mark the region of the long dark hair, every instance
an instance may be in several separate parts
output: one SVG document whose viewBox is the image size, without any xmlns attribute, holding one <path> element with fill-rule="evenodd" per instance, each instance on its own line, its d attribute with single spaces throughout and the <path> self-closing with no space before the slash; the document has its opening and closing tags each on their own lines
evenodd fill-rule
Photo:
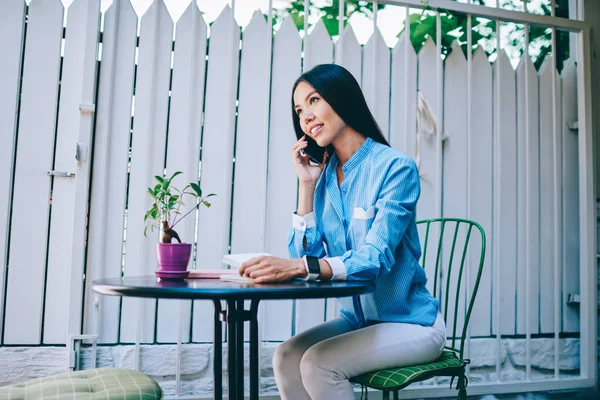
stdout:
<svg viewBox="0 0 600 400">
<path fill-rule="evenodd" d="M 311 85 L 325 100 L 341 118 L 345 123 L 362 135 L 375 141 L 389 146 L 372 114 L 369 109 L 360 86 L 352 74 L 341 66 L 334 64 L 321 64 L 302 74 L 294 84 L 292 92 L 292 116 L 295 133 L 299 140 L 304 134 L 300 125 L 299 116 L 295 113 L 293 95 L 299 83 L 303 81 Z M 333 146 L 329 145 L 328 150 L 329 154 L 333 154 Z"/>
</svg>

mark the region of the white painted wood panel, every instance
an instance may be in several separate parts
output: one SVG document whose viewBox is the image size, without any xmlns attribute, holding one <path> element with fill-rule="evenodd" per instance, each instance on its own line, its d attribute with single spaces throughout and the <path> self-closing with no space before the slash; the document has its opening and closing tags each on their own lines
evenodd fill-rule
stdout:
<svg viewBox="0 0 600 400">
<path fill-rule="evenodd" d="M 389 141 L 390 74 L 390 50 L 387 46 L 378 28 L 375 30 L 371 37 L 364 47 L 362 88 L 369 107 L 384 137 Z"/>
<path fill-rule="evenodd" d="M 297 139 L 293 128 L 291 102 L 293 84 L 301 73 L 301 40 L 292 18 L 287 16 L 274 38 L 273 45 L 270 114 L 270 129 L 268 159 L 267 203 L 266 224 L 265 251 L 275 256 L 287 258 L 289 255 L 287 247 L 287 233 L 292 227 L 292 212 L 296 209 L 297 187 L 297 177 L 292 161 L 291 149 Z M 262 336 L 263 340 L 284 340 L 290 337 L 292 321 L 292 301 L 267 301 L 264 305 L 264 313 L 262 317 L 264 329 Z"/>
<path fill-rule="evenodd" d="M 226 6 L 211 27 L 206 95 L 205 118 L 201 158 L 201 186 L 204 192 L 218 194 L 213 198 L 211 209 L 203 207 L 199 210 L 197 268 L 219 268 L 223 254 L 228 253 L 231 210 L 231 195 L 235 124 L 236 99 L 238 79 L 238 67 L 240 31 L 235 21 L 230 7 Z M 193 322 L 193 341 L 210 341 L 212 337 L 212 329 L 207 329 L 206 321 L 212 321 L 212 303 L 195 301 L 194 305 Z"/>
<path fill-rule="evenodd" d="M 329 35 L 321 18 L 315 26 L 313 30 L 305 40 L 304 49 L 304 57 L 303 72 L 308 71 L 317 65 L 331 63 L 333 59 L 333 46 Z M 296 334 L 325 321 L 325 306 L 326 300 L 317 300 L 300 300 L 296 301 Z"/>
<path fill-rule="evenodd" d="M 97 333 L 99 343 L 114 343 L 118 341 L 118 335 L 121 298 L 113 296 L 103 296 L 91 291 L 91 282 L 96 279 L 120 276 L 123 256 L 124 224 L 124 214 L 126 199 L 132 106 L 137 35 L 137 15 L 128 0 L 117 0 L 109 8 L 105 14 L 98 93 L 91 196 L 88 256 L 86 275 L 86 311 L 84 333 Z M 95 300 L 98 300 L 98 314 L 96 318 Z"/>
<path fill-rule="evenodd" d="M 206 63 L 207 33 L 207 26 L 196 3 L 192 1 L 177 23 L 175 43 L 168 137 L 166 168 L 167 177 L 178 171 L 184 172 L 174 179 L 175 186 L 181 190 L 190 182 L 197 182 L 199 174 L 200 146 L 202 127 L 202 115 L 204 104 L 204 87 Z M 179 331 L 180 300 L 158 300 L 157 342 L 177 342 L 177 335 Z M 193 211 L 175 227 L 183 242 L 194 243 L 196 224 L 196 212 Z M 185 342 L 190 341 L 191 301 L 186 301 L 182 313 L 183 323 L 181 327 L 182 335 L 181 340 Z M 182 215 L 190 211 L 197 204 L 191 196 L 185 196 L 186 207 L 182 210 Z M 193 267 L 189 264 L 188 269 Z"/>
<path fill-rule="evenodd" d="M 155 0 L 141 19 L 138 65 L 137 69 L 133 131 L 130 170 L 126 236 L 126 252 L 124 274 L 128 276 L 153 274 L 156 269 L 155 245 L 158 240 L 158 232 L 143 235 L 144 227 L 143 215 L 153 202 L 147 192 L 147 188 L 155 185 L 155 175 L 162 176 L 164 170 L 169 88 L 173 30 L 173 22 L 162 0 Z M 141 312 L 141 342 L 150 342 L 154 340 L 154 330 L 156 301 L 152 299 L 143 299 L 123 298 L 122 305 L 120 340 L 124 342 L 135 342 L 139 316 Z"/>
<path fill-rule="evenodd" d="M 231 253 L 251 253 L 260 252 L 264 249 L 267 177 L 268 120 L 271 53 L 270 48 L 271 34 L 262 12 L 256 11 L 252 19 L 243 31 L 242 38 L 243 44 L 240 65 L 239 101 L 236 140 L 233 196 Z M 249 330 L 245 329 L 245 338 L 249 341 Z M 250 302 L 246 302 L 246 308 L 250 309 Z"/>
<path fill-rule="evenodd" d="M 419 131 L 418 136 L 418 144 L 419 152 L 416 158 L 420 160 L 420 166 L 419 173 L 421 177 L 421 193 L 417 207 L 417 220 L 438 217 L 436 207 L 437 202 L 436 200 L 437 168 L 436 133 L 427 134 Z M 418 58 L 418 89 L 425 97 L 429 103 L 433 112 L 438 119 L 438 123 L 442 123 L 440 117 L 441 113 L 437 109 L 438 88 L 437 69 L 436 64 L 437 54 L 436 45 L 430 37 L 419 53 Z"/>
<path fill-rule="evenodd" d="M 4 344 L 40 344 L 45 280 L 50 193 L 50 179 L 46 172 L 52 169 L 58 94 L 58 88 L 64 7 L 59 0 L 38 0 L 30 5 L 28 12 L 28 22 L 23 71 L 22 95 L 16 158 L 10 247 L 9 251 L 8 282 L 4 334 Z"/>
<path fill-rule="evenodd" d="M 494 268 L 499 268 L 500 281 L 495 284 L 494 291 L 499 291 L 500 297 L 500 303 L 498 309 L 500 313 L 500 333 L 505 334 L 514 334 L 516 326 L 515 317 L 515 306 L 516 274 L 517 218 L 516 214 L 517 200 L 517 167 L 516 106 L 516 85 L 515 73 L 505 52 L 503 50 L 497 60 L 499 67 L 494 69 L 494 79 L 500 79 L 500 94 L 493 96 L 500 101 L 495 107 L 499 107 L 499 120 L 495 125 L 494 135 L 495 161 L 494 170 L 495 194 L 494 205 L 496 213 L 494 232 L 496 239 L 494 246 L 496 254 Z M 498 89 L 495 80 L 494 89 Z"/>
<path fill-rule="evenodd" d="M 518 112 L 517 129 L 517 182 L 518 186 L 517 231 L 517 333 L 526 334 L 528 320 L 530 333 L 537 333 L 539 317 L 540 272 L 539 253 L 540 248 L 539 213 L 540 196 L 539 187 L 539 125 L 538 121 L 539 111 L 537 72 L 530 58 L 522 58 L 517 70 L 517 108 Z M 528 87 L 528 98 L 526 98 L 526 82 Z M 526 276 L 529 270 L 529 282 Z"/>
<path fill-rule="evenodd" d="M 491 334 L 492 274 L 492 259 L 493 233 L 492 224 L 493 206 L 492 202 L 493 196 L 493 136 L 493 97 L 492 68 L 483 49 L 479 46 L 473 56 L 473 63 L 471 125 L 471 133 L 469 139 L 469 161 L 468 170 L 470 174 L 469 197 L 469 218 L 479 223 L 485 231 L 487 244 L 485 260 L 475 304 L 473 309 L 469 326 L 472 336 L 485 336 Z M 471 237 L 469 266 L 470 270 L 470 290 L 474 286 L 478 271 L 481 242 L 480 235 L 474 230 Z"/>
<path fill-rule="evenodd" d="M 362 70 L 362 48 L 359 44 L 351 25 L 347 25 L 344 30 L 340 38 L 335 44 L 335 63 L 342 66 L 352 73 L 352 74 L 360 85 L 361 84 Z"/>
<path fill-rule="evenodd" d="M 557 207 L 562 210 L 561 195 L 557 196 L 560 202 L 556 202 L 556 191 L 561 192 L 562 182 L 562 174 L 555 176 L 554 172 L 555 165 L 558 171 L 562 171 L 562 152 L 558 151 L 555 155 L 554 142 L 554 123 L 557 130 L 557 145 L 561 146 L 561 115 L 560 78 L 556 69 L 554 60 L 550 55 L 540 70 L 539 84 L 540 114 L 540 195 L 541 199 L 540 210 L 540 264 L 541 271 L 540 282 L 540 327 L 541 333 L 549 333 L 554 331 L 554 324 L 555 312 L 561 315 L 561 310 L 555 310 L 554 303 L 554 292 L 555 284 L 560 285 L 560 282 L 555 282 L 554 274 L 555 262 L 555 244 L 558 236 L 558 243 L 562 242 L 562 230 L 560 226 L 555 226 L 554 216 Z M 556 92 L 553 93 L 553 73 L 556 80 Z M 556 96 L 556 114 L 554 113 L 553 94 Z M 559 187 L 555 187 L 555 179 L 558 179 Z M 561 226 L 562 221 L 558 221 Z"/>
<path fill-rule="evenodd" d="M 571 58 L 566 63 L 561 75 L 562 97 L 562 122 L 561 126 L 562 136 L 562 177 L 563 183 L 562 188 L 563 202 L 562 206 L 563 228 L 563 320 L 562 332 L 579 332 L 579 308 L 575 305 L 567 305 L 566 301 L 569 294 L 579 294 L 579 265 L 579 170 L 578 147 L 578 130 L 568 127 L 578 120 L 577 73 L 577 66 Z"/>
<path fill-rule="evenodd" d="M 12 170 L 14 163 L 14 146 L 16 135 L 17 114 L 20 85 L 21 62 L 23 47 L 25 20 L 25 1 L 13 1 L 0 3 L 0 35 L 3 39 L 3 55 L 0 61 L 0 139 L 4 145 L 0 148 L 0 311 L 0 332 L 3 324 L 5 277 L 7 259 L 8 229 L 10 206 L 10 199 L 12 191 Z"/>
<path fill-rule="evenodd" d="M 466 218 L 468 202 L 468 140 L 467 131 L 468 127 L 467 98 L 467 61 L 457 41 L 452 44 L 452 51 L 445 61 L 444 91 L 444 126 L 449 136 L 443 143 L 443 202 L 442 216 L 456 218 Z M 454 310 L 457 305 L 456 296 L 460 273 L 460 264 L 465 243 L 466 225 L 459 226 L 458 233 L 453 252 L 452 245 L 456 224 L 447 224 L 445 231 L 442 258 L 444 267 L 442 273 L 446 286 L 441 289 L 444 299 L 448 296 L 448 304 L 451 318 L 446 319 L 447 333 L 453 332 Z M 460 281 L 463 288 L 459 296 L 457 312 L 457 329 L 461 329 L 464 322 L 465 298 L 465 279 Z"/>
<path fill-rule="evenodd" d="M 333 46 L 331 39 L 323 22 L 322 19 L 319 19 L 312 31 L 305 39 L 304 48 L 304 52 L 303 73 L 312 69 L 315 65 L 332 63 L 333 59 Z"/>
<path fill-rule="evenodd" d="M 416 116 L 417 94 L 417 56 L 411 43 L 402 35 L 392 51 L 391 84 L 390 129 L 390 145 L 395 148 L 406 153 L 414 159 L 416 156 Z"/>
<path fill-rule="evenodd" d="M 86 234 L 86 218 L 90 179 L 90 154 L 94 116 L 93 112 L 85 111 L 86 107 L 93 106 L 95 99 L 96 65 L 97 46 L 99 38 L 100 0 L 75 0 L 69 8 L 65 41 L 54 167 L 58 171 L 75 172 L 75 178 L 55 177 L 52 192 L 52 207 L 46 279 L 44 326 L 44 344 L 66 344 L 68 334 L 80 334 L 81 318 L 81 307 L 83 299 L 83 282 Z M 79 160 L 74 156 L 77 145 L 82 146 Z"/>
<path fill-rule="evenodd" d="M 240 66 L 240 81 L 235 160 L 231 250 L 232 253 L 245 253 L 260 252 L 264 245 L 264 234 L 263 229 L 265 216 L 264 208 L 266 197 L 268 126 L 269 85 L 270 81 L 270 57 L 268 43 L 271 36 L 264 17 L 260 12 L 256 12 L 251 21 L 245 29 L 242 36 L 243 43 Z"/>
</svg>

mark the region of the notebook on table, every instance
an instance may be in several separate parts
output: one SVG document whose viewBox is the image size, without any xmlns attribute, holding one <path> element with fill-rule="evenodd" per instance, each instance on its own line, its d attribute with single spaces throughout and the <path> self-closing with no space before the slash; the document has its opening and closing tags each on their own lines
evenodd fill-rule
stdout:
<svg viewBox="0 0 600 400">
<path fill-rule="evenodd" d="M 233 270 L 238 271 L 242 264 L 244 262 L 256 257 L 263 256 L 271 256 L 267 253 L 241 253 L 239 254 L 227 254 L 223 256 L 222 261 L 223 263 L 231 266 Z M 238 274 L 224 274 L 220 276 L 220 279 L 224 281 L 250 283 L 254 282 L 254 279 L 246 276 L 240 276 L 238 272 Z"/>
<path fill-rule="evenodd" d="M 253 258 L 260 256 L 268 256 L 268 253 L 242 253 L 238 254 L 227 254 L 223 256 L 222 261 L 223 263 L 232 267 L 231 269 L 203 269 L 191 270 L 188 279 L 217 279 L 240 282 L 253 282 L 252 278 L 241 276 L 239 274 L 239 269 L 242 263 Z"/>
</svg>

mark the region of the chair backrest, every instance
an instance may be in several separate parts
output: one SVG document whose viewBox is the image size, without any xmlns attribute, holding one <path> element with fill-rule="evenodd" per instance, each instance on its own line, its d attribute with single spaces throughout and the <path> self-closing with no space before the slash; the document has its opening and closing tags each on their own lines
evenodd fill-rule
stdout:
<svg viewBox="0 0 600 400">
<path fill-rule="evenodd" d="M 468 325 L 481 278 L 485 258 L 486 238 L 483 228 L 476 222 L 464 219 L 454 218 L 438 218 L 418 221 L 417 223 L 422 243 L 422 251 L 421 264 L 426 270 L 429 280 L 428 286 L 435 297 L 439 300 L 447 328 L 447 335 L 452 343 L 446 348 L 459 352 L 459 357 L 463 357 L 464 345 Z M 436 252 L 431 256 L 432 251 Z"/>
</svg>

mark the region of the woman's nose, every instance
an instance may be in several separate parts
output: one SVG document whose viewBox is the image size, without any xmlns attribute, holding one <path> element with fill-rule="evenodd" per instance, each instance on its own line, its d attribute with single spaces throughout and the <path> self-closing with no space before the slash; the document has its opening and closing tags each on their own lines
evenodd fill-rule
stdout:
<svg viewBox="0 0 600 400">
<path fill-rule="evenodd" d="M 304 123 L 306 124 L 314 120 L 314 114 L 311 112 L 305 112 L 304 115 Z"/>
</svg>

